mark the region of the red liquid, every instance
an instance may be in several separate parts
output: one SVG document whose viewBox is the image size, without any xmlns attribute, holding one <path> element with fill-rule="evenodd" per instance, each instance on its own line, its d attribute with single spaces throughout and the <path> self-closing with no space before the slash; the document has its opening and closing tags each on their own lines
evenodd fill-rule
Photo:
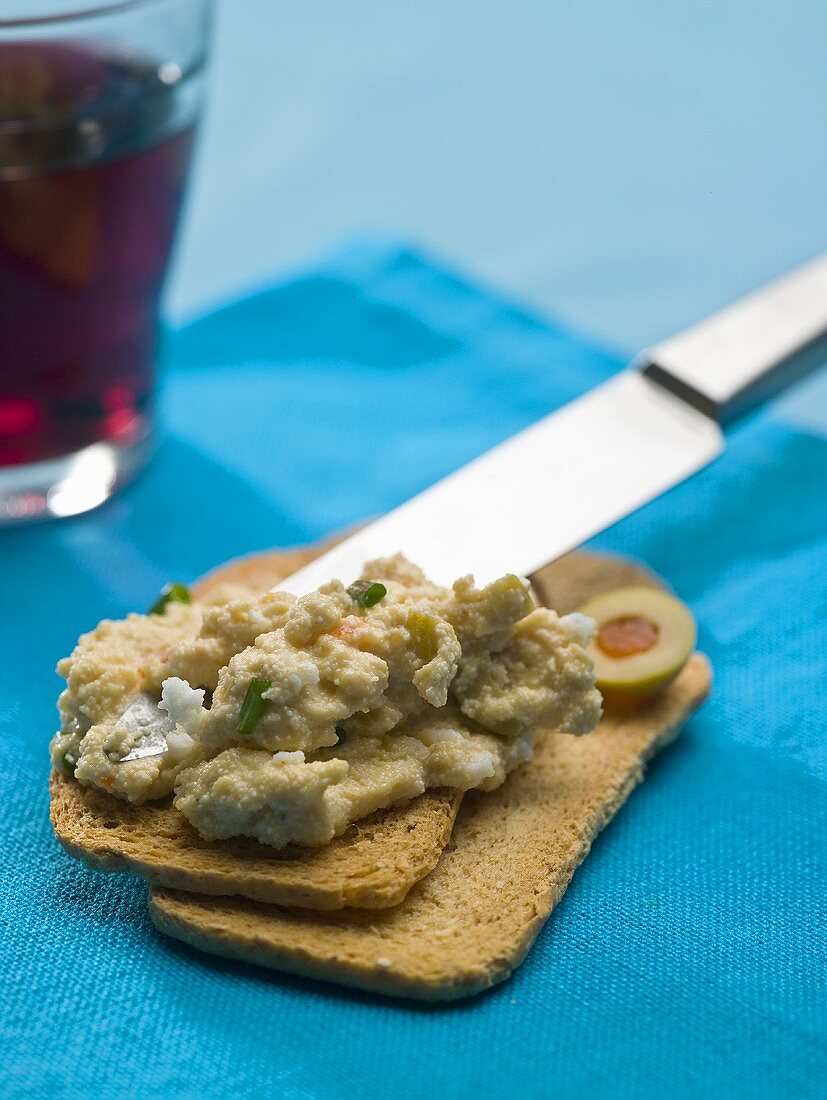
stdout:
<svg viewBox="0 0 827 1100">
<path fill-rule="evenodd" d="M 182 86 L 168 70 L 166 84 L 154 66 L 133 57 L 102 53 L 68 44 L 11 43 L 0 46 L 0 468 L 64 455 L 103 439 L 126 444 L 140 439 L 148 430 L 154 381 L 159 297 L 180 205 L 193 135 L 193 111 L 182 105 Z"/>
</svg>

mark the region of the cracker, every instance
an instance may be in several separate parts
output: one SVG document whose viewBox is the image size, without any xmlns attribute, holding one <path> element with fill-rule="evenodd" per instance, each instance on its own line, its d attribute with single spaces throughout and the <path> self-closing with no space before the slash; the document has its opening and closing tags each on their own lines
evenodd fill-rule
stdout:
<svg viewBox="0 0 827 1100">
<path fill-rule="evenodd" d="M 453 790 L 431 790 L 407 803 L 363 818 L 324 847 L 272 849 L 248 838 L 206 842 L 168 800 L 134 806 L 54 772 L 50 781 L 52 827 L 66 851 L 98 870 L 133 871 L 156 885 L 219 895 L 236 894 L 261 901 L 321 910 L 349 907 L 382 908 L 398 904 L 415 883 L 433 869 L 448 839 L 463 795 Z M 314 558 L 325 547 L 257 555 L 228 563 L 192 586 L 196 598 L 232 585 L 233 593 L 263 591 Z"/>
<path fill-rule="evenodd" d="M 197 599 L 209 597 L 212 592 L 220 589 L 225 585 L 231 585 L 235 588 L 244 589 L 251 593 L 263 592 L 306 565 L 332 544 L 326 543 L 314 548 L 303 547 L 290 550 L 283 550 L 247 555 L 228 562 L 207 573 L 191 586 L 191 592 Z"/>
<path fill-rule="evenodd" d="M 398 904 L 413 884 L 435 867 L 440 854 L 450 835 L 461 797 L 457 791 L 430 791 L 402 806 L 376 813 L 351 825 L 344 834 L 323 847 L 272 849 L 248 837 L 216 842 L 203 839 L 169 800 L 133 806 L 53 772 L 50 782 L 52 827 L 65 850 L 95 869 L 132 872 L 157 885 L 217 895 L 237 894 L 261 901 L 320 910 L 340 909 L 346 906 L 381 908 Z"/>
<path fill-rule="evenodd" d="M 554 562 L 544 567 L 532 576 L 532 583 L 539 600 L 543 604 L 565 614 L 576 610 L 588 600 L 609 591 L 625 586 L 648 586 L 663 589 L 668 587 L 657 574 L 638 562 L 624 557 L 589 551 L 578 550 L 565 555 Z"/>
<path fill-rule="evenodd" d="M 553 733 L 541 742 L 532 761 L 515 771 L 498 791 L 466 794 L 452 837 L 435 869 L 396 908 L 370 913 L 351 909 L 337 914 L 311 914 L 235 899 L 219 899 L 153 888 L 149 908 L 158 930 L 207 952 L 382 994 L 431 1001 L 449 1000 L 477 993 L 507 978 L 524 957 L 596 837 L 642 778 L 647 759 L 672 740 L 709 692 L 712 677 L 707 659 L 696 653 L 681 674 L 659 697 L 635 711 L 607 713 L 595 732 L 579 739 Z M 538 580 L 538 591 L 556 590 L 555 603 L 565 612 L 595 592 L 630 583 L 657 583 L 653 576 L 623 562 L 578 554 L 556 564 Z"/>
</svg>

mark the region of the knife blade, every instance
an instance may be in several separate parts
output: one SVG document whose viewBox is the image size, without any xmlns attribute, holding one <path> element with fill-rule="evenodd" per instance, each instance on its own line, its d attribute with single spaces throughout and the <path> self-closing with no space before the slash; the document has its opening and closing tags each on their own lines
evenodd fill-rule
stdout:
<svg viewBox="0 0 827 1100">
<path fill-rule="evenodd" d="M 628 369 L 490 450 L 342 542 L 276 586 L 300 596 L 335 577 L 347 582 L 357 577 L 368 560 L 402 551 L 436 582 L 446 585 L 472 571 L 480 584 L 508 572 L 530 574 L 705 467 L 725 449 L 724 425 L 827 359 L 827 253 L 641 355 Z"/>
</svg>

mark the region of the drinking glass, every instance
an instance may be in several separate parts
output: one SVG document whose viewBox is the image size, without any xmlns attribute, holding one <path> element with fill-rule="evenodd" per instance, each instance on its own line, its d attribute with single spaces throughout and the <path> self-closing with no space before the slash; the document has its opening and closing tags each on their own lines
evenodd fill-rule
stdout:
<svg viewBox="0 0 827 1100">
<path fill-rule="evenodd" d="M 76 514 L 101 504 L 140 470 L 151 454 L 160 296 L 182 200 L 203 87 L 210 0 L 113 0 L 88 4 L 11 0 L 0 7 L 0 525 Z"/>
</svg>

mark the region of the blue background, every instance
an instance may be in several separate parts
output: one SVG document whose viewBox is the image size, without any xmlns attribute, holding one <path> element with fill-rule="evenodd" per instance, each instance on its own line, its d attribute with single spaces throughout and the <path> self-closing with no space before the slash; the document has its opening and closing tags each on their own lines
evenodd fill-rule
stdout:
<svg viewBox="0 0 827 1100">
<path fill-rule="evenodd" d="M 827 65 L 827 6 L 819 0 L 695 0 L 688 4 L 658 0 L 509 0 L 420 0 L 415 6 L 376 0 L 305 4 L 264 0 L 216 0 L 212 75 L 191 193 L 168 292 L 168 313 L 178 323 L 270 281 L 337 237 L 359 231 L 391 233 L 430 249 L 476 279 L 597 338 L 624 356 L 654 343 L 827 248 Z M 785 406 L 785 414 L 827 435 L 827 373 Z"/>
<path fill-rule="evenodd" d="M 626 351 L 656 341 L 827 247 L 827 65 L 827 7 L 819 0 L 694 0 L 684 3 L 655 0 L 420 0 L 414 5 L 385 0 L 302 3 L 289 0 L 218 0 L 211 93 L 199 156 L 199 167 L 169 301 L 178 318 L 269 277 L 344 231 L 370 228 L 397 233 L 437 250 L 454 265 Z"/>
<path fill-rule="evenodd" d="M 59 851 L 47 823 L 45 743 L 54 725 L 55 661 L 99 618 L 146 606 L 169 577 L 187 579 L 236 553 L 306 540 L 385 508 L 616 370 L 629 354 L 826 247 L 825 6 L 810 0 L 785 3 L 508 3 L 294 5 L 236 0 L 219 5 L 212 93 L 170 290 L 163 442 L 152 468 L 125 494 L 93 515 L 0 536 L 0 812 L 6 837 L 0 893 L 0 1094 L 7 1096 L 380 1098 L 435 1096 L 804 1097 L 821 1095 L 827 1074 L 825 744 L 827 381 L 824 376 L 738 430 L 719 463 L 601 537 L 599 545 L 639 556 L 667 576 L 694 609 L 717 674 L 715 694 L 596 845 L 515 979 L 479 1000 L 444 1008 L 408 1007 L 210 959 L 155 935 L 140 882 L 88 872 Z"/>
</svg>

